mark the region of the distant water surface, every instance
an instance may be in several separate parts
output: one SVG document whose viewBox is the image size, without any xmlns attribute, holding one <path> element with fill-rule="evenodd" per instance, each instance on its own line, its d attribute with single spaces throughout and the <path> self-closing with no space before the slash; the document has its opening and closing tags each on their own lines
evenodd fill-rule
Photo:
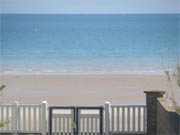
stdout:
<svg viewBox="0 0 180 135">
<path fill-rule="evenodd" d="M 180 52 L 179 45 L 180 41 L 180 37 L 179 33 L 180 29 L 179 21 L 180 21 L 179 14 L 136 15 L 138 14 L 130 15 L 31 15 L 23 14 L 19 15 L 1 14 L 0 19 L 1 25 L 0 29 L 1 47 L 0 62 L 1 74 L 14 74 L 18 73 L 27 74 L 42 74 L 46 73 L 53 74 L 105 74 L 113 73 L 154 74 L 162 73 L 163 68 L 172 68 L 176 65 Z"/>
</svg>

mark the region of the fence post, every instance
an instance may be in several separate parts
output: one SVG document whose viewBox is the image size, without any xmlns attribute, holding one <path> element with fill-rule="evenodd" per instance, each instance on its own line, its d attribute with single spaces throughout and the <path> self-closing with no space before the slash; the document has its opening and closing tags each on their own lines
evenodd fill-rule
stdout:
<svg viewBox="0 0 180 135">
<path fill-rule="evenodd" d="M 105 135 L 109 135 L 110 133 L 110 117 L 109 119 L 110 113 L 110 102 L 105 102 Z"/>
<path fill-rule="evenodd" d="M 18 126 L 17 128 L 18 122 L 17 116 L 18 114 L 18 104 L 19 104 L 17 100 L 16 102 L 14 102 L 13 106 L 14 110 L 13 108 L 13 113 L 12 120 L 13 118 L 12 122 L 13 130 L 15 135 L 19 134 L 18 133 Z"/>
<path fill-rule="evenodd" d="M 46 118 L 46 114 L 47 106 L 47 102 L 45 101 L 43 101 L 41 105 L 42 109 L 42 115 L 41 122 L 42 120 L 41 125 L 41 129 L 42 129 L 41 133 L 42 135 L 46 135 L 47 134 L 46 125 L 47 127 Z"/>
</svg>

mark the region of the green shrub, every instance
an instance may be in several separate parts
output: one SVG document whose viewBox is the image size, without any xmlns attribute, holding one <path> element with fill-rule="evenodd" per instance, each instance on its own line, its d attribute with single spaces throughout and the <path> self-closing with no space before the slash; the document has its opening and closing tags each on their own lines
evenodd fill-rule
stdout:
<svg viewBox="0 0 180 135">
<path fill-rule="evenodd" d="M 0 86 L 0 91 L 2 91 L 6 86 L 4 84 Z"/>
</svg>

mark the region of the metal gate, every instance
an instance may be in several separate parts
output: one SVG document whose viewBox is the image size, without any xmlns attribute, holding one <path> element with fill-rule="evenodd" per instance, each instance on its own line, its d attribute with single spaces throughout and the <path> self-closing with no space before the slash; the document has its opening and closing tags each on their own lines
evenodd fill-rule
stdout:
<svg viewBox="0 0 180 135">
<path fill-rule="evenodd" d="M 91 106 L 86 107 L 77 107 L 77 123 L 78 121 L 77 125 L 78 135 L 102 135 L 103 133 L 103 107 L 101 106 Z"/>
<path fill-rule="evenodd" d="M 52 106 L 50 107 L 49 108 L 49 131 L 48 129 L 49 135 L 73 135 L 91 135 L 89 134 L 102 135 L 103 133 L 103 106 L 59 106 Z"/>
<path fill-rule="evenodd" d="M 49 107 L 49 130 L 48 128 L 49 135 L 54 135 L 52 134 L 57 135 L 65 134 L 74 135 L 75 133 L 75 127 L 76 129 L 75 122 L 75 107 L 69 106 L 53 106 Z"/>
</svg>

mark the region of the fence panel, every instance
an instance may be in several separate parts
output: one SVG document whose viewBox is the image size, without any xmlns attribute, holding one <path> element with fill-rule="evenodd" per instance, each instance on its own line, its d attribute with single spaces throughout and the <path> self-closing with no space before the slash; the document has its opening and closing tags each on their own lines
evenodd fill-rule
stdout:
<svg viewBox="0 0 180 135">
<path fill-rule="evenodd" d="M 109 131 L 112 133 L 142 133 L 146 132 L 146 106 L 144 105 L 111 105 L 109 109 L 109 122 L 110 120 L 109 129 L 110 127 Z"/>
<path fill-rule="evenodd" d="M 0 107 L 0 133 L 42 133 L 43 135 L 46 134 L 46 110 L 47 104 L 46 102 L 42 102 L 44 103 L 38 105 L 34 105 L 24 104 L 18 105 L 18 102 L 15 103 L 10 105 L 11 104 L 1 104 Z"/>
<path fill-rule="evenodd" d="M 0 104 L 0 133 L 13 133 L 16 129 L 16 115 L 17 103 L 13 104 Z"/>
<path fill-rule="evenodd" d="M 77 126 L 78 124 L 78 135 L 84 134 L 82 135 L 96 134 L 94 135 L 102 134 L 103 132 L 103 107 L 101 106 L 83 106 L 85 107 L 80 106 L 82 107 L 77 107 L 77 111 L 78 121 Z"/>
<path fill-rule="evenodd" d="M 65 135 L 73 135 L 75 132 L 75 128 L 76 128 L 74 124 L 75 120 L 75 108 L 71 106 L 53 106 L 49 107 L 49 125 L 48 123 L 49 127 L 48 126 L 49 130 L 48 131 L 49 135 L 55 134 L 54 135 L 64 134 L 63 135 L 67 134 Z"/>
</svg>

